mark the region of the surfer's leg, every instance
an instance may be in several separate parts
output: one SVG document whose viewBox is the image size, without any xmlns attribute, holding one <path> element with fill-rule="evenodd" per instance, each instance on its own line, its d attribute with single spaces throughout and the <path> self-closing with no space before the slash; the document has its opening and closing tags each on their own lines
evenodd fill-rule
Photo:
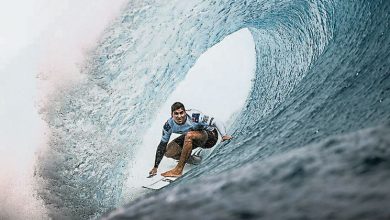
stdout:
<svg viewBox="0 0 390 220">
<path fill-rule="evenodd" d="M 166 150 L 165 156 L 169 158 L 172 158 L 179 161 L 180 157 L 182 151 L 182 147 L 184 143 L 185 135 L 181 135 L 175 139 L 168 144 Z"/>
<path fill-rule="evenodd" d="M 191 131 L 189 132 L 188 132 L 186 136 L 185 136 L 183 148 L 178 165 L 176 167 L 180 169 L 178 170 L 183 170 L 186 161 L 189 157 L 191 155 L 192 149 L 193 149 L 199 146 L 203 146 L 207 140 L 208 136 L 206 131 Z"/>
<path fill-rule="evenodd" d="M 218 133 L 216 129 L 212 130 L 214 131 L 207 131 L 208 137 L 208 138 L 205 144 L 201 146 L 203 147 L 201 148 L 207 148 L 205 149 L 211 148 L 215 146 L 218 140 Z"/>
<path fill-rule="evenodd" d="M 179 162 L 175 168 L 164 173 L 162 175 L 166 177 L 174 177 L 181 176 L 185 165 L 186 160 L 187 160 L 190 155 L 194 145 L 196 146 L 205 144 L 208 138 L 207 132 L 205 131 L 190 131 L 185 136 L 183 148 L 181 153 Z"/>
</svg>

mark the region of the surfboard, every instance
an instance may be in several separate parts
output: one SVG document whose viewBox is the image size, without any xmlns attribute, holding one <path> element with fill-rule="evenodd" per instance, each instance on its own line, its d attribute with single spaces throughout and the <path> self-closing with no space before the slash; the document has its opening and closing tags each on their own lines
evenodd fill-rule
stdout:
<svg viewBox="0 0 390 220">
<path fill-rule="evenodd" d="M 177 179 L 179 177 L 163 177 L 159 172 L 159 174 L 152 176 L 150 176 L 146 177 L 150 179 L 150 180 L 142 186 L 142 188 L 154 190 L 157 190 L 162 188 L 168 185 Z M 202 159 L 201 153 L 202 149 L 200 149 L 196 151 L 191 155 L 197 158 L 197 160 L 193 160 L 188 163 L 185 167 L 183 171 L 183 175 L 185 173 L 193 167 L 190 166 L 199 165 Z"/>
<path fill-rule="evenodd" d="M 172 182 L 176 180 L 178 178 L 176 177 L 163 177 L 159 175 L 155 175 L 155 176 L 149 178 L 151 179 L 150 184 L 147 184 L 141 187 L 148 189 L 157 190 L 162 188 L 168 185 Z"/>
</svg>

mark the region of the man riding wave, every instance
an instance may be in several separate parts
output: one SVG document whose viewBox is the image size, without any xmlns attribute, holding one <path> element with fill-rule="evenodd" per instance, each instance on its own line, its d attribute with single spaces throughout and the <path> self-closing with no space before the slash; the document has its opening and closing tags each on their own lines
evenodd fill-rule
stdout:
<svg viewBox="0 0 390 220">
<path fill-rule="evenodd" d="M 158 167 L 164 155 L 169 158 L 175 159 L 179 161 L 175 168 L 161 174 L 163 177 L 176 177 L 181 176 L 185 165 L 188 160 L 195 158 L 190 158 L 192 150 L 199 147 L 204 148 L 212 148 L 217 143 L 218 137 L 218 131 L 222 137 L 222 141 L 231 139 L 232 137 L 226 134 L 226 130 L 223 123 L 213 118 L 198 112 L 187 112 L 183 104 L 179 102 L 175 102 L 171 107 L 171 116 L 163 126 L 163 132 L 161 140 L 157 148 L 156 153 L 155 161 L 153 169 L 148 173 L 151 175 L 156 175 Z M 172 133 L 182 134 L 168 144 L 170 137 Z"/>
</svg>

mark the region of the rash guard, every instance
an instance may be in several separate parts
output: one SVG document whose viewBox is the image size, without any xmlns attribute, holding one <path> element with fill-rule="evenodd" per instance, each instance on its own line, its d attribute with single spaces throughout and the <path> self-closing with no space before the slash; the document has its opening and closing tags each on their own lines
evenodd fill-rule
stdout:
<svg viewBox="0 0 390 220">
<path fill-rule="evenodd" d="M 163 127 L 162 133 L 162 137 L 160 143 L 157 148 L 155 162 L 155 167 L 157 168 L 161 161 L 166 150 L 166 147 L 172 133 L 182 134 L 186 134 L 190 131 L 199 130 L 205 130 L 212 131 L 216 128 L 222 137 L 226 135 L 226 130 L 224 124 L 218 120 L 211 116 L 205 115 L 198 111 L 192 110 L 187 110 L 186 120 L 184 124 L 180 125 L 175 122 L 172 117 L 167 120 Z"/>
</svg>

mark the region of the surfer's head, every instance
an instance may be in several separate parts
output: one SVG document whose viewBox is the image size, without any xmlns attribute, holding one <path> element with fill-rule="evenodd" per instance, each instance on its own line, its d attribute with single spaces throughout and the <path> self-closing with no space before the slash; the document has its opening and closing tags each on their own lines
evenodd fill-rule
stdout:
<svg viewBox="0 0 390 220">
<path fill-rule="evenodd" d="M 171 114 L 174 121 L 178 124 L 184 124 L 186 120 L 186 111 L 184 105 L 180 102 L 175 102 L 171 107 Z"/>
</svg>

